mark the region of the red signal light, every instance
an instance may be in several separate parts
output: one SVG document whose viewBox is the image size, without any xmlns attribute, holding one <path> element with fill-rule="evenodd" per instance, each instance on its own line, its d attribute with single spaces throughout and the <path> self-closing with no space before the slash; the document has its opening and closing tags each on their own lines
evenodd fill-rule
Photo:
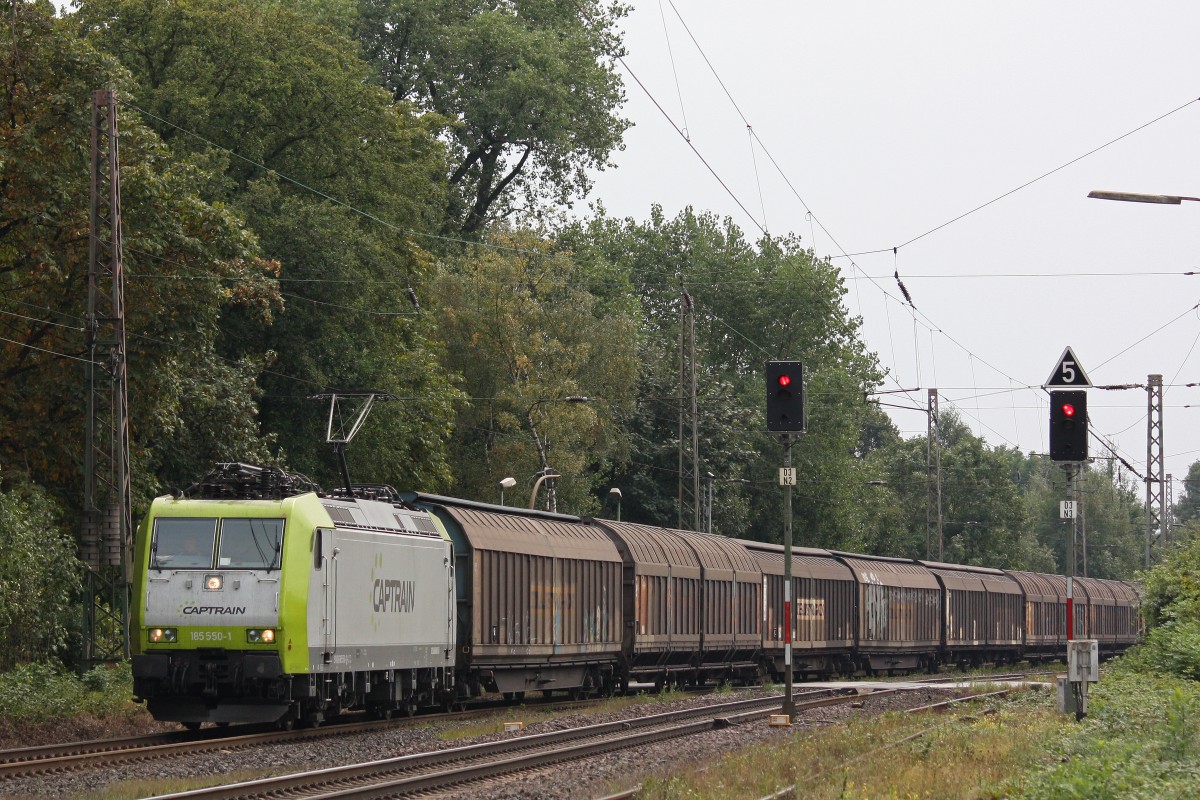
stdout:
<svg viewBox="0 0 1200 800">
<path fill-rule="evenodd" d="M 1075 406 L 1065 402 L 1062 406 L 1062 412 L 1065 417 L 1069 418 L 1073 418 L 1075 414 Z"/>
<path fill-rule="evenodd" d="M 782 387 L 786 387 L 790 385 L 791 379 L 789 375 L 785 374 L 781 374 L 778 378 L 778 384 Z"/>
</svg>

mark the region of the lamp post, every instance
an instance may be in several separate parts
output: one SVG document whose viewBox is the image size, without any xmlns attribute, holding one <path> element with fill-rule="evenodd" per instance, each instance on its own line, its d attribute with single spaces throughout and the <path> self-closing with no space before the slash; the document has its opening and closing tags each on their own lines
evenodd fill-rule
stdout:
<svg viewBox="0 0 1200 800">
<path fill-rule="evenodd" d="M 1200 202 L 1200 197 L 1146 194 L 1098 190 L 1093 190 L 1087 194 L 1089 198 L 1096 199 L 1157 204 L 1170 204 L 1179 205 L 1184 201 Z"/>
<path fill-rule="evenodd" d="M 526 417 L 542 467 L 535 482 L 529 504 L 530 509 L 535 508 L 537 493 L 543 482 L 547 484 L 547 493 L 546 506 L 548 511 L 557 512 L 555 479 L 560 476 L 556 470 L 549 466 L 548 459 L 548 451 L 550 447 L 549 436 L 545 440 L 539 435 L 535 418 L 535 412 L 541 404 L 559 402 L 574 404 L 585 404 L 590 402 L 590 397 L 579 395 L 571 395 L 560 398 L 555 398 L 535 401 L 530 407 Z"/>
<path fill-rule="evenodd" d="M 704 500 L 705 516 L 705 521 L 704 532 L 711 534 L 712 528 L 713 484 L 716 476 L 708 470 L 705 474 L 706 488 L 707 489 Z"/>
<path fill-rule="evenodd" d="M 615 498 L 616 506 L 616 521 L 620 523 L 621 517 L 621 507 L 622 493 L 619 487 L 612 487 L 609 491 L 609 498 Z"/>
<path fill-rule="evenodd" d="M 1148 375 L 1146 388 L 1148 399 L 1147 430 L 1146 514 L 1145 567 L 1149 569 L 1151 562 L 1151 548 L 1157 529 L 1161 535 L 1161 541 L 1165 546 L 1169 529 L 1169 522 L 1164 522 L 1170 514 L 1165 502 L 1166 484 L 1164 480 L 1163 445 L 1163 393 L 1162 376 L 1158 374 Z M 1185 201 L 1200 202 L 1200 197 L 1169 195 L 1160 195 L 1094 190 L 1089 193 L 1088 198 L 1144 203 L 1181 205 Z"/>
<path fill-rule="evenodd" d="M 516 480 L 512 477 L 505 477 L 499 481 L 500 501 L 501 506 L 505 505 L 504 495 L 505 489 L 514 487 L 516 484 Z"/>
<path fill-rule="evenodd" d="M 715 492 L 715 483 L 730 484 L 750 484 L 749 480 L 742 478 L 736 478 L 718 479 L 712 472 L 706 472 L 705 481 L 706 487 L 706 491 L 704 495 L 704 532 L 709 534 L 713 533 L 712 514 Z"/>
</svg>

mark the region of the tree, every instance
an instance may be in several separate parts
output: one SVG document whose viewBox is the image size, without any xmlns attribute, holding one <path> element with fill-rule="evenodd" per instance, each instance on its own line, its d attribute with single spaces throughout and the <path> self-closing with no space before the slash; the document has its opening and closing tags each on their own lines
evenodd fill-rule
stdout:
<svg viewBox="0 0 1200 800">
<path fill-rule="evenodd" d="M 446 367 L 461 375 L 471 400 L 458 416 L 454 446 L 458 491 L 469 497 L 493 501 L 500 478 L 515 477 L 520 491 L 529 491 L 535 474 L 550 466 L 563 476 L 557 483 L 559 510 L 583 513 L 597 510 L 591 495 L 610 461 L 623 453 L 624 437 L 616 425 L 637 377 L 635 303 L 606 303 L 589 290 L 599 278 L 547 240 L 527 230 L 492 234 L 485 244 L 448 263 L 437 285 L 442 304 L 442 329 L 449 343 Z"/>
<path fill-rule="evenodd" d="M 609 263 L 635 291 L 643 313 L 642 375 L 634 417 L 627 423 L 635 432 L 631 457 L 614 475 L 639 522 L 673 526 L 677 524 L 679 369 L 680 298 L 685 290 L 695 307 L 701 473 L 713 472 L 721 498 L 714 505 L 714 526 L 726 535 L 779 541 L 782 528 L 777 472 L 781 456 L 778 442 L 765 432 L 764 364 L 768 359 L 797 358 L 806 364 L 810 432 L 796 442 L 792 458 L 798 469 L 796 541 L 817 547 L 853 541 L 865 524 L 857 500 L 868 478 L 864 461 L 856 455 L 870 438 L 863 431 L 879 422 L 864 397 L 881 380 L 878 365 L 859 339 L 858 325 L 841 304 L 846 289 L 836 268 L 803 249 L 794 237 L 769 238 L 751 244 L 731 221 L 687 210 L 668 221 L 657 207 L 646 223 L 599 217 L 564 228 L 559 237 L 578 257 Z"/>
<path fill-rule="evenodd" d="M 1017 479 L 1023 456 L 1005 447 L 993 448 L 971 432 L 954 411 L 942 410 L 935 432 L 941 451 L 941 471 L 942 557 L 943 561 L 1001 568 L 1053 571 L 1055 566 L 1050 550 L 1042 545 L 1028 524 L 1028 516 Z M 929 516 L 928 503 L 930 484 L 927 437 L 917 437 L 893 443 L 870 456 L 885 476 L 883 483 L 896 498 L 901 511 L 898 526 L 879 532 L 883 537 L 869 544 L 869 552 L 912 558 L 939 558 L 936 521 Z"/>
<path fill-rule="evenodd" d="M 7 109 L 0 124 L 0 351 L 0 464 L 54 491 L 66 508 L 77 507 L 81 489 L 82 444 L 86 410 L 83 397 L 84 320 L 87 306 L 88 238 L 88 191 L 90 104 L 94 89 L 115 85 L 119 98 L 127 97 L 128 76 L 118 64 L 76 36 L 69 21 L 54 18 L 50 4 L 15 5 L 10 23 L 0 26 L 0 87 Z M 253 401 L 259 362 L 222 359 L 216 352 L 217 324 L 223 310 L 237 306 L 259 319 L 269 319 L 279 300 L 268 274 L 277 266 L 260 257 L 256 242 L 230 209 L 202 200 L 203 188 L 215 178 L 202 164 L 170 156 L 155 135 L 126 106 L 120 107 L 126 290 L 126 324 L 134 490 L 141 501 L 180 477 L 174 469 L 189 460 L 217 455 L 229 458 L 265 456 L 266 444 L 258 430 Z"/>
<path fill-rule="evenodd" d="M 1085 529 L 1087 544 L 1087 571 L 1089 576 L 1127 580 L 1132 578 L 1143 560 L 1144 510 L 1134 484 L 1115 473 L 1110 460 L 1103 468 L 1088 466 L 1079 478 L 1083 503 L 1081 525 Z M 1070 568 L 1071 524 L 1059 518 L 1059 502 L 1071 498 L 1066 476 L 1062 469 L 1044 457 L 1031 455 L 1020 468 L 1030 528 L 1045 548 L 1054 554 L 1055 565 L 1051 571 L 1066 573 Z M 1082 550 L 1082 537 L 1077 546 Z"/>
<path fill-rule="evenodd" d="M 1183 481 L 1183 490 L 1180 497 L 1173 510 L 1176 521 L 1180 524 L 1194 523 L 1200 520 L 1200 460 L 1190 466 L 1186 477 Z"/>
<path fill-rule="evenodd" d="M 445 152 L 435 139 L 433 123 L 370 82 L 371 72 L 346 33 L 345 4 L 307 4 L 302 8 L 276 1 L 183 0 L 168 4 L 146 0 L 85 0 L 79 14 L 97 43 L 122 61 L 137 82 L 136 101 L 177 155 L 210 164 L 221 178 L 205 187 L 208 198 L 238 210 L 258 238 L 262 252 L 278 264 L 285 309 L 269 321 L 242 313 L 228 313 L 221 319 L 221 354 L 231 358 L 271 359 L 262 381 L 261 422 L 285 450 L 290 464 L 322 482 L 338 479 L 331 455 L 320 447 L 325 410 L 306 398 L 325 389 L 373 389 L 401 396 L 403 405 L 379 409 L 350 452 L 356 473 L 368 480 L 436 490 L 450 481 L 445 446 L 456 393 L 449 378 L 438 369 L 439 354 L 431 317 L 418 315 L 416 291 L 432 272 L 431 260 L 421 245 L 440 222 L 444 199 Z"/>
<path fill-rule="evenodd" d="M 452 229 L 469 234 L 478 232 L 488 220 L 506 214 L 521 197 L 532 210 L 544 201 L 562 204 L 590 189 L 589 170 L 604 168 L 629 123 L 615 114 L 624 94 L 613 62 L 625 53 L 615 27 L 628 8 L 599 0 L 512 0 L 362 0 L 359 33 L 366 54 L 378 68 L 380 80 L 398 102 L 409 102 L 446 120 L 445 136 L 453 154 L 447 181 L 452 189 L 447 216 Z"/>
</svg>

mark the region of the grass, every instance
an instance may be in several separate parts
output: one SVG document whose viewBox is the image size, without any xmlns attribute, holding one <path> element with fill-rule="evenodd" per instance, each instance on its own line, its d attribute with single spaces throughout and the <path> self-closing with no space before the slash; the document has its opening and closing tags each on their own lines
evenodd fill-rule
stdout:
<svg viewBox="0 0 1200 800">
<path fill-rule="evenodd" d="M 799 788 L 796 796 L 821 800 L 955 800 L 1025 798 L 1032 800 L 1171 800 L 1195 797 L 1200 780 L 1200 682 L 1145 670 L 1149 658 L 1136 656 L 1106 665 L 1101 683 L 1092 686 L 1090 715 L 1081 722 L 1056 712 L 1053 692 L 1026 691 L 947 714 L 859 714 L 844 724 L 796 731 L 706 764 L 645 781 L 642 800 L 714 800 L 767 797 L 790 785 Z M 128 668 L 100 668 L 82 677 L 45 664 L 23 666 L 0 677 L 0 721 L 19 730 L 89 716 L 107 719 L 132 719 L 146 712 L 130 701 L 131 683 Z M 501 709 L 485 720 L 446 727 L 439 735 L 449 741 L 502 732 L 504 723 L 518 720 L 530 725 L 562 714 L 552 706 Z M 102 800 L 120 800 L 265 775 L 248 772 L 225 776 L 198 776 L 186 783 L 130 782 L 103 789 Z M 577 712 L 581 714 L 618 713 L 635 704 L 664 703 L 690 696 L 682 692 L 619 697 Z M 996 707 L 996 714 L 980 715 L 979 706 Z"/>
<path fill-rule="evenodd" d="M 53 663 L 31 663 L 22 665 L 0 676 L 0 719 L 13 723 L 40 724 L 85 715 L 97 717 L 132 717 L 144 713 L 142 707 L 132 703 L 132 679 L 129 663 L 114 667 L 100 666 L 80 677 Z"/>
<path fill-rule="evenodd" d="M 639 797 L 648 800 L 701 800 L 766 797 L 788 786 L 797 786 L 799 798 L 897 798 L 929 800 L 998 797 L 995 791 L 1018 767 L 1040 756 L 1048 736 L 1060 735 L 1066 720 L 1047 709 L 1047 693 L 1023 692 L 1021 698 L 986 716 L 973 713 L 907 715 L 893 712 L 879 716 L 858 715 L 845 724 L 799 731 L 774 746 L 762 746 L 726 756 L 717 763 L 668 778 L 648 780 Z"/>
<path fill-rule="evenodd" d="M 727 798 L 764 798 L 793 785 L 797 796 L 814 800 L 956 800 L 1016 798 L 1039 800 L 1171 800 L 1195 797 L 1200 778 L 1200 684 L 1179 677 L 1153 676 L 1116 663 L 1106 668 L 1102 682 L 1092 686 L 1090 714 L 1083 722 L 1057 712 L 1053 692 L 1028 690 L 1013 694 L 1012 699 L 986 701 L 997 713 L 985 715 L 969 709 L 950 714 L 860 716 L 843 725 L 797 732 L 780 743 L 729 754 L 715 763 L 645 781 L 640 800 L 723 800 Z"/>
</svg>

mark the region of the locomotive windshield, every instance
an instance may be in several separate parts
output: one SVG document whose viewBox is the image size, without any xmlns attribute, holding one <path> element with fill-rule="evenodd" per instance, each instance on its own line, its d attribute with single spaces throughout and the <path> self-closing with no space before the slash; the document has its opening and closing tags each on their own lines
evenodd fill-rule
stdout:
<svg viewBox="0 0 1200 800">
<path fill-rule="evenodd" d="M 278 569 L 280 565 L 284 521 L 280 519 L 250 519 L 240 518 L 214 519 L 159 518 L 156 522 L 151 550 L 151 569 L 210 569 L 214 567 L 214 550 L 216 554 L 215 567 L 231 569 Z"/>
<path fill-rule="evenodd" d="M 222 568 L 279 569 L 284 523 L 283 519 L 223 519 L 221 525 L 219 549 L 217 566 Z"/>
<path fill-rule="evenodd" d="M 151 551 L 151 568 L 164 569 L 211 568 L 216 536 L 217 519 L 160 518 L 156 521 Z"/>
</svg>

